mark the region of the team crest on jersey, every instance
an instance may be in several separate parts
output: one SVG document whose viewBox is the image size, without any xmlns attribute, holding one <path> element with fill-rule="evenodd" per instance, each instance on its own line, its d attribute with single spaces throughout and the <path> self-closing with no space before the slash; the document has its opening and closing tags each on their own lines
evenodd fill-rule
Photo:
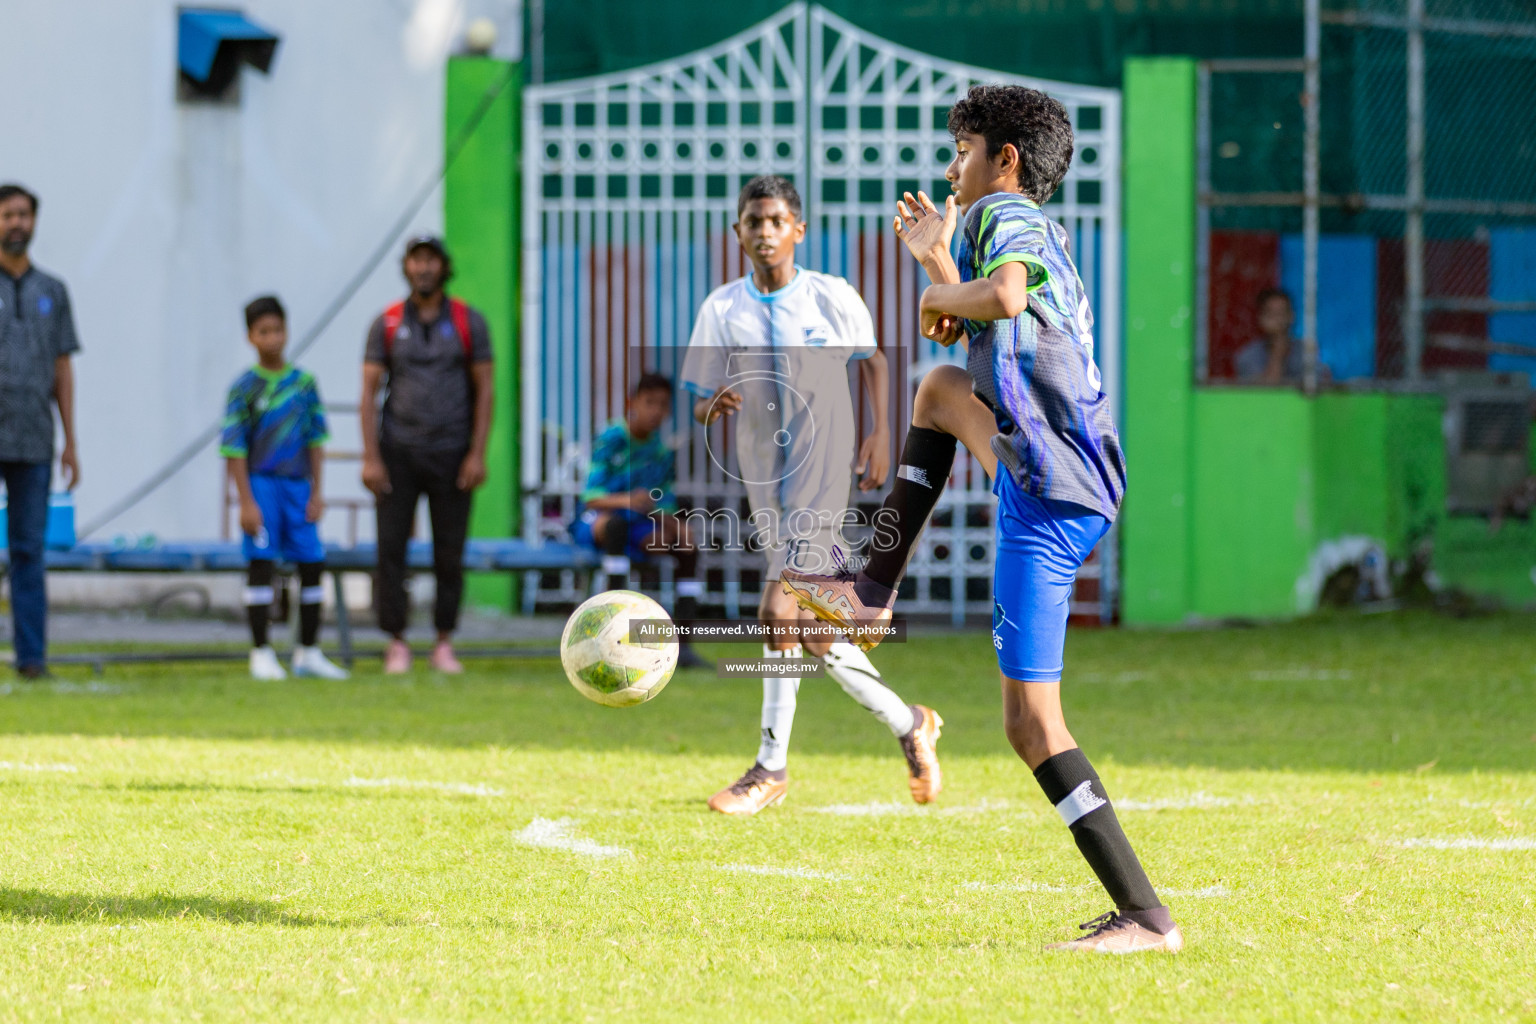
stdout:
<svg viewBox="0 0 1536 1024">
<path fill-rule="evenodd" d="M 828 344 L 829 339 L 826 327 L 822 325 L 803 327 L 803 341 L 806 346 L 821 347 Z"/>
</svg>

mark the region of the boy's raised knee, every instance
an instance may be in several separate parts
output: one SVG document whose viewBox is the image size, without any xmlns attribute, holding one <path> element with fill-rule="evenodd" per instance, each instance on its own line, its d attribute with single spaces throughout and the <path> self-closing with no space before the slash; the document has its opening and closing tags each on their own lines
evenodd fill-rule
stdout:
<svg viewBox="0 0 1536 1024">
<path fill-rule="evenodd" d="M 958 399 L 968 399 L 972 393 L 972 386 L 969 374 L 961 367 L 947 364 L 932 368 L 923 377 L 914 399 L 912 425 L 929 429 L 943 429 L 942 417 L 944 409 L 951 406 Z"/>
</svg>

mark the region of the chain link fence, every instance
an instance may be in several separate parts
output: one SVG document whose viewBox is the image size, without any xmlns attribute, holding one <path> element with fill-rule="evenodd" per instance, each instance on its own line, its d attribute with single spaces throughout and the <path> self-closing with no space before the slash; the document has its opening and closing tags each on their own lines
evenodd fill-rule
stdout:
<svg viewBox="0 0 1536 1024">
<path fill-rule="evenodd" d="M 1449 373 L 1536 373 L 1536 83 L 1536 6 L 1515 0 L 1309 0 L 1306 53 L 1294 60 L 1209 61 L 1201 65 L 1199 97 L 1199 379 L 1205 382 L 1296 384 L 1309 391 L 1339 385 L 1419 390 L 1440 386 Z M 1267 316 L 1257 306 L 1262 295 L 1270 306 Z"/>
</svg>

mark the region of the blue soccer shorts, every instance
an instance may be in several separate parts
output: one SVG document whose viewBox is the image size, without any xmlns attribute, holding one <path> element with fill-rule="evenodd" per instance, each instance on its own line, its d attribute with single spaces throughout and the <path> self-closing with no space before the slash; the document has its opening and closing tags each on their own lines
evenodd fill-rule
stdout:
<svg viewBox="0 0 1536 1024">
<path fill-rule="evenodd" d="M 647 514 L 628 509 L 609 510 L 610 515 L 619 517 L 626 525 L 627 531 L 625 554 L 633 561 L 643 561 L 647 554 L 646 547 L 656 528 L 656 522 Z M 588 547 L 600 553 L 604 551 L 604 541 L 594 534 L 594 524 L 605 512 L 587 508 L 570 528 L 573 539 L 578 545 Z"/>
<path fill-rule="evenodd" d="M 301 479 L 254 474 L 249 478 L 253 496 L 261 512 L 263 523 L 261 531 L 256 536 L 246 535 L 243 539 L 243 552 L 247 560 L 284 560 L 296 564 L 319 563 L 325 560 L 325 550 L 319 538 L 317 524 L 307 521 L 307 510 L 311 492 L 310 481 Z"/>
<path fill-rule="evenodd" d="M 1078 505 L 1039 499 L 1025 493 L 1002 465 L 992 491 L 998 497 L 994 575 L 993 642 L 1003 676 L 1025 682 L 1055 682 L 1061 679 L 1070 595 L 1076 572 L 1111 525 L 1109 520 Z"/>
</svg>

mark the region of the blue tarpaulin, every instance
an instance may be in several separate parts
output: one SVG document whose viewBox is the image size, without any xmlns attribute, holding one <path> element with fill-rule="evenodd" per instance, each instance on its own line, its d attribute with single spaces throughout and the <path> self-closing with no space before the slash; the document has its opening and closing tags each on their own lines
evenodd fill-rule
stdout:
<svg viewBox="0 0 1536 1024">
<path fill-rule="evenodd" d="M 1490 299 L 1507 302 L 1536 301 L 1536 229 L 1500 228 L 1490 231 Z M 1490 341 L 1536 346 L 1536 313 L 1502 312 L 1488 317 L 1488 330 Z M 1536 378 L 1536 355 L 1526 356 L 1502 353 L 1489 356 L 1489 369 L 1508 372 L 1526 372 Z"/>
<path fill-rule="evenodd" d="M 182 9 L 179 14 L 178 43 L 178 59 L 180 70 L 197 82 L 206 82 L 213 70 L 219 47 L 224 42 L 243 42 L 270 43 L 271 47 L 253 50 L 249 57 L 258 70 L 266 71 L 279 36 L 252 22 L 240 11 L 205 9 Z"/>
<path fill-rule="evenodd" d="M 1320 363 L 1328 368 L 1334 381 L 1374 376 L 1375 370 L 1376 324 L 1376 278 L 1377 242 L 1371 236 L 1321 235 L 1318 244 L 1317 333 Z M 1301 234 L 1287 234 L 1280 237 L 1281 286 L 1291 295 L 1296 314 L 1295 334 L 1299 339 L 1301 324 L 1304 250 Z"/>
</svg>

